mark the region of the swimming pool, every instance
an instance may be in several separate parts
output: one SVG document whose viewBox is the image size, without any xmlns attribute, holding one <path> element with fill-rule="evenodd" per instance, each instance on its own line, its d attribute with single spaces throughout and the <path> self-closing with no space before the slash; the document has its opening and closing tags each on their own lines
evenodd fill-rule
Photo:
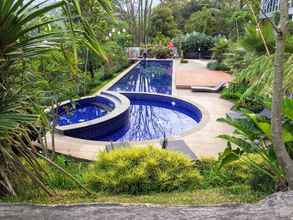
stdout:
<svg viewBox="0 0 293 220">
<path fill-rule="evenodd" d="M 92 97 L 88 102 L 83 103 L 77 102 L 81 105 L 75 111 L 71 111 L 67 114 L 60 115 L 59 129 L 64 134 L 76 138 L 105 142 L 132 142 L 162 139 L 166 137 L 178 137 L 186 133 L 195 128 L 197 128 L 203 117 L 201 111 L 197 106 L 190 102 L 179 98 L 172 95 L 173 65 L 173 61 L 169 60 L 155 60 L 147 61 L 143 60 L 136 65 L 120 79 L 97 97 Z M 107 99 L 112 100 L 113 104 L 111 105 L 113 109 L 110 113 L 101 109 L 101 105 L 96 102 L 96 98 L 102 95 L 108 95 Z M 113 96 L 122 101 L 117 102 L 113 100 Z M 113 112 L 118 112 L 118 114 L 113 114 Z"/>
<path fill-rule="evenodd" d="M 149 60 L 151 61 L 146 60 L 142 60 L 121 79 L 112 86 L 109 90 L 119 92 L 144 92 L 153 93 L 168 94 L 172 95 L 172 85 L 173 61 L 167 60 Z"/>
</svg>

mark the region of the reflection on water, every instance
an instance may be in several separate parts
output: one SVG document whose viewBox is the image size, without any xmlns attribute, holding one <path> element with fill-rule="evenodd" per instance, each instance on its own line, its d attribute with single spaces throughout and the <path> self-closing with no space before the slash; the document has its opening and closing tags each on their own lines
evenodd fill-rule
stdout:
<svg viewBox="0 0 293 220">
<path fill-rule="evenodd" d="M 142 92 L 162 93 L 165 94 L 172 94 L 172 61 L 142 61 L 125 76 L 109 89 L 115 91 Z"/>
<path fill-rule="evenodd" d="M 108 136 L 97 140 L 106 141 L 114 141 L 121 142 L 134 141 L 138 141 L 156 139 L 163 138 L 164 135 L 169 136 L 174 136 L 193 128 L 197 126 L 197 124 L 200 120 L 200 114 L 197 112 L 183 112 L 175 107 L 171 107 L 162 106 L 162 104 L 153 102 L 151 104 L 150 102 L 146 103 L 142 101 L 133 101 L 130 114 L 130 124 L 114 133 Z"/>
</svg>

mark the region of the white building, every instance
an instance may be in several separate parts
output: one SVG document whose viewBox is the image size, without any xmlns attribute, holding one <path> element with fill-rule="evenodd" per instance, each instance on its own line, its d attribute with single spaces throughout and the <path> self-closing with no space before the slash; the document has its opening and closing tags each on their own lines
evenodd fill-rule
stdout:
<svg viewBox="0 0 293 220">
<path fill-rule="evenodd" d="M 280 0 L 262 0 L 262 10 L 260 16 L 262 17 L 260 18 L 271 17 L 274 12 L 278 10 L 279 10 L 279 4 Z M 292 20 L 293 18 L 293 0 L 289 0 L 289 15 Z"/>
</svg>

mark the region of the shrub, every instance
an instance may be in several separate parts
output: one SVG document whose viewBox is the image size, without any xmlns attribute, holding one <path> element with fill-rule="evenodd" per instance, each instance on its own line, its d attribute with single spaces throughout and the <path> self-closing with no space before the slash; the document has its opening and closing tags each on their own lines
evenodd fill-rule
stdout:
<svg viewBox="0 0 293 220">
<path fill-rule="evenodd" d="M 228 66 L 224 65 L 226 64 L 215 62 L 210 62 L 209 64 L 208 62 L 207 68 L 211 70 L 218 70 L 227 71 L 229 70 Z"/>
<path fill-rule="evenodd" d="M 203 33 L 193 32 L 186 35 L 184 40 L 182 44 L 182 49 L 184 53 L 184 57 L 189 56 L 188 54 L 194 54 L 199 52 L 199 50 L 201 54 L 210 53 L 210 49 L 214 47 L 215 41 L 216 40 L 212 37 Z"/>
<path fill-rule="evenodd" d="M 216 41 L 215 45 L 216 46 L 211 49 L 213 53 L 213 60 L 214 58 L 217 62 L 218 63 L 222 63 L 222 62 L 224 58 L 224 55 L 227 51 L 228 53 L 229 46 L 229 42 L 226 38 L 222 37 L 219 37 Z"/>
<path fill-rule="evenodd" d="M 99 154 L 96 162 L 90 166 L 89 172 L 85 174 L 85 180 L 92 189 L 96 191 L 101 191 L 117 193 L 140 194 L 154 192 L 166 192 L 191 190 L 197 187 L 202 179 L 198 171 L 192 166 L 192 162 L 184 156 L 178 153 L 151 147 L 146 148 L 137 148 L 117 149 L 110 152 L 103 152 Z"/>
<path fill-rule="evenodd" d="M 204 187 L 202 188 L 220 187 L 228 187 L 232 185 L 238 185 L 245 184 L 249 178 L 249 175 L 247 166 L 239 161 L 236 161 L 220 169 L 218 161 L 217 161 L 213 159 L 203 159 L 199 161 L 196 161 L 195 166 L 200 172 L 203 177 L 202 185 Z"/>
<path fill-rule="evenodd" d="M 172 58 L 172 52 L 169 48 L 165 47 L 157 46 L 155 47 L 151 47 L 153 48 L 148 49 L 148 57 L 159 59 L 163 59 Z"/>
<path fill-rule="evenodd" d="M 243 186 L 247 186 L 256 192 L 272 193 L 275 188 L 275 182 L 270 176 L 265 173 L 261 171 L 251 164 L 247 163 L 248 158 L 254 161 L 254 163 L 261 166 L 265 166 L 265 162 L 260 155 L 256 154 L 247 154 L 240 157 L 240 159 L 226 164 L 222 167 L 219 166 L 220 162 L 213 159 L 203 159 L 199 161 L 196 161 L 195 166 L 200 172 L 203 177 L 202 184 L 203 188 L 222 187 L 228 188 L 232 187 L 235 188 Z"/>
</svg>

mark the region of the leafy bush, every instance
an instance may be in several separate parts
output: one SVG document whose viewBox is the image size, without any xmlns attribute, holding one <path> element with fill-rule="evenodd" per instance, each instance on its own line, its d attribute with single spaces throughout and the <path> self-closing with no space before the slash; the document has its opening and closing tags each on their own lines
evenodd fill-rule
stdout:
<svg viewBox="0 0 293 220">
<path fill-rule="evenodd" d="M 218 121 L 227 123 L 229 125 L 235 128 L 235 132 L 232 134 L 228 134 L 220 135 L 219 137 L 227 141 L 227 147 L 223 153 L 221 154 L 219 158 L 221 166 L 228 164 L 239 159 L 258 170 L 271 177 L 279 188 L 282 189 L 286 188 L 286 180 L 282 168 L 279 164 L 272 144 L 271 123 L 270 119 L 267 117 L 243 110 L 243 117 L 238 119 L 229 117 L 218 119 Z M 283 105 L 284 120 L 282 121 L 283 133 L 283 140 L 290 156 L 292 151 L 293 133 L 292 124 L 293 116 L 292 112 L 293 102 L 286 98 Z M 263 162 L 258 164 L 256 158 L 247 156 L 245 159 L 242 159 L 242 155 L 252 154 L 259 155 Z M 232 146 L 233 143 L 233 150 Z"/>
<path fill-rule="evenodd" d="M 182 44 L 182 49 L 184 53 L 184 57 L 185 56 L 189 53 L 196 53 L 200 51 L 201 53 L 205 53 L 210 52 L 210 49 L 214 47 L 215 41 L 216 40 L 212 37 L 203 33 L 193 32 L 186 35 L 184 40 Z"/>
<path fill-rule="evenodd" d="M 206 158 L 199 161 L 196 161 L 195 166 L 200 172 L 203 177 L 202 186 L 205 189 L 222 187 L 230 189 L 231 191 L 230 187 L 234 188 L 238 188 L 244 186 L 248 186 L 253 190 L 257 192 L 273 193 L 275 186 L 275 181 L 268 175 L 264 173 L 250 164 L 246 162 L 248 157 L 252 160 L 259 165 L 264 166 L 264 161 L 260 155 L 256 154 L 250 154 L 248 155 L 242 155 L 239 160 L 232 161 L 229 163 L 227 163 L 221 167 L 221 160 L 208 159 Z"/>
<path fill-rule="evenodd" d="M 217 70 L 228 71 L 229 69 L 225 64 L 216 62 L 210 62 L 209 64 L 208 62 L 207 68 L 213 70 Z"/>
<path fill-rule="evenodd" d="M 270 96 L 272 92 L 272 86 L 274 69 L 273 64 L 273 56 L 267 57 L 269 56 L 261 56 L 255 59 L 254 59 L 248 67 L 234 74 L 235 76 L 233 82 L 240 85 L 244 82 L 246 82 L 249 88 L 242 94 L 240 98 L 242 99 L 249 96 L 259 95 L 262 96 Z M 284 67 L 284 89 L 285 93 L 289 94 L 293 94 L 293 83 L 292 79 L 293 69 L 293 55 L 288 56 L 290 57 L 286 56 L 286 61 Z"/>
<path fill-rule="evenodd" d="M 119 149 L 109 152 L 103 152 L 99 154 L 96 162 L 90 166 L 89 170 L 85 175 L 86 181 L 94 191 L 104 191 L 114 193 L 119 193 L 138 194 L 154 192 L 166 192 L 191 190 L 198 187 L 202 178 L 198 171 L 192 166 L 192 162 L 184 156 L 178 153 L 150 147 L 146 148 L 135 148 Z"/>
<path fill-rule="evenodd" d="M 235 100 L 239 100 L 242 95 L 248 88 L 249 87 L 247 83 L 243 82 L 240 83 L 230 82 L 226 88 L 225 87 L 221 93 L 221 96 L 226 99 Z"/>
<path fill-rule="evenodd" d="M 213 53 L 213 59 L 216 59 L 217 63 L 222 63 L 222 62 L 224 58 L 225 53 L 228 51 L 229 46 L 229 42 L 226 38 L 222 37 L 221 37 L 217 39 L 214 47 L 211 49 Z"/>
<path fill-rule="evenodd" d="M 266 53 L 266 49 L 265 48 L 264 43 L 258 29 L 256 28 L 255 24 L 248 24 L 246 28 L 245 34 L 242 39 L 241 41 L 241 45 L 246 49 L 257 53 L 261 55 Z M 274 52 L 275 39 L 272 27 L 270 24 L 266 24 L 261 27 L 261 30 L 265 39 L 267 46 L 270 52 Z"/>
<path fill-rule="evenodd" d="M 266 51 L 264 43 L 262 38 L 259 32 L 260 32 L 255 26 L 254 24 L 250 24 L 246 27 L 246 31 L 241 41 L 241 45 L 246 49 L 250 51 L 254 52 L 260 55 L 262 55 L 266 53 Z M 261 28 L 265 41 L 269 51 L 274 54 L 275 48 L 275 36 L 272 25 L 269 23 L 267 23 L 263 25 L 262 24 Z M 292 44 L 293 41 L 292 36 L 288 35 L 285 42 L 285 51 L 288 53 L 293 53 L 293 49 Z"/>
<path fill-rule="evenodd" d="M 152 48 L 148 49 L 148 56 L 152 58 L 161 59 L 173 58 L 172 57 L 172 52 L 169 48 L 165 47 L 157 46 L 153 46 Z"/>
</svg>

